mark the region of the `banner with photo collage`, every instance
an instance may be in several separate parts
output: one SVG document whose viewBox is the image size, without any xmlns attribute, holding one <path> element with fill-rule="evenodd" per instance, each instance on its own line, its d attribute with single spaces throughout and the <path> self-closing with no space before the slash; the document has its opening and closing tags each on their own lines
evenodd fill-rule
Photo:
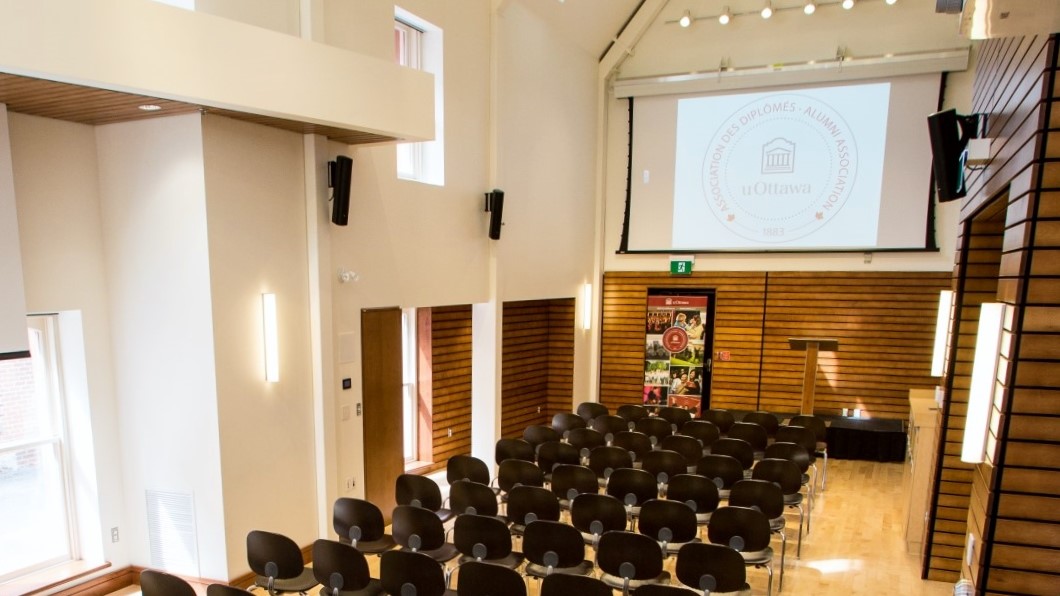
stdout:
<svg viewBox="0 0 1060 596">
<path fill-rule="evenodd" d="M 698 415 L 703 392 L 705 352 L 705 339 L 709 296 L 648 296 L 646 319 L 644 403 L 648 405 L 674 405 L 691 410 Z"/>
</svg>

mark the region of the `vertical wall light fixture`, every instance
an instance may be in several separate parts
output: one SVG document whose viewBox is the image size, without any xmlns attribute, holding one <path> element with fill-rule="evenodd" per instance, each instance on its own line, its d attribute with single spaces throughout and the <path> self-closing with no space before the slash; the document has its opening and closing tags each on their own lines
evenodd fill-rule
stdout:
<svg viewBox="0 0 1060 596">
<path fill-rule="evenodd" d="M 933 355 L 930 376 L 937 377 L 942 377 L 946 354 L 946 350 L 953 304 L 953 291 L 944 289 L 940 293 L 936 324 Z"/>
<path fill-rule="evenodd" d="M 582 290 L 582 326 L 583 330 L 590 330 L 592 326 L 592 318 L 593 306 L 592 302 L 593 290 L 591 283 L 584 283 Z"/>
<path fill-rule="evenodd" d="M 274 293 L 262 293 L 262 311 L 264 346 L 265 370 L 266 382 L 279 382 L 279 364 L 276 295 Z"/>
<path fill-rule="evenodd" d="M 985 448 L 997 374 L 1006 304 L 997 303 L 983 303 L 981 307 L 972 372 L 961 457 L 962 461 L 968 463 L 980 463 L 984 461 Z"/>
</svg>

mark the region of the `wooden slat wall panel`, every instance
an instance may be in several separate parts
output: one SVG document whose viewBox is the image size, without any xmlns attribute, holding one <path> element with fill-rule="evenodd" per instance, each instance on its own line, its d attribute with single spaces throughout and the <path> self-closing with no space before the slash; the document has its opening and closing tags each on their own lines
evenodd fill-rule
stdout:
<svg viewBox="0 0 1060 596">
<path fill-rule="evenodd" d="M 817 413 L 838 414 L 842 408 L 863 408 L 872 416 L 904 419 L 908 414 L 908 388 L 935 385 L 929 370 L 939 290 L 951 287 L 950 273 L 865 273 L 843 272 L 791 273 L 739 272 L 698 272 L 688 277 L 672 277 L 664 273 L 636 272 L 607 272 L 604 279 L 600 398 L 610 408 L 640 400 L 643 388 L 644 321 L 648 288 L 679 288 L 716 289 L 716 309 L 714 351 L 731 351 L 732 359 L 727 362 L 714 361 L 711 389 L 711 406 L 735 409 L 766 409 L 786 414 L 799 411 L 804 353 L 790 350 L 786 339 L 801 336 L 834 337 L 841 341 L 840 352 L 822 354 L 817 387 Z"/>
<path fill-rule="evenodd" d="M 472 314 L 470 305 L 431 307 L 431 335 L 430 339 L 432 366 L 431 374 L 432 448 L 432 465 L 428 471 L 444 470 L 449 457 L 459 454 L 469 454 L 471 447 L 471 423 Z"/>
<path fill-rule="evenodd" d="M 575 304 L 574 298 L 549 300 L 549 356 L 547 398 L 548 405 L 547 412 L 550 418 L 556 413 L 563 411 L 573 411 L 574 405 L 573 391 Z"/>
</svg>

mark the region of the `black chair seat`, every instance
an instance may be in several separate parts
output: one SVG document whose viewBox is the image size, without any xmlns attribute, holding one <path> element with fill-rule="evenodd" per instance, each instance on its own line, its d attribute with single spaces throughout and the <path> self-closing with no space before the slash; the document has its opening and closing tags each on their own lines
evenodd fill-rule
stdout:
<svg viewBox="0 0 1060 596">
<path fill-rule="evenodd" d="M 397 545 L 396 541 L 389 534 L 380 539 L 372 541 L 366 541 L 362 540 L 357 542 L 356 548 L 363 553 L 368 554 L 379 554 L 393 548 Z M 347 540 L 343 543 L 348 543 L 351 541 Z"/>
<path fill-rule="evenodd" d="M 560 567 L 552 568 L 551 573 L 556 573 L 574 575 L 590 575 L 595 565 L 590 561 L 586 560 L 576 565 L 568 567 Z M 525 574 L 532 577 L 543 578 L 549 574 L 549 570 L 547 566 L 528 562 L 525 568 Z"/>
<path fill-rule="evenodd" d="M 385 595 L 386 593 L 383 589 L 381 583 L 376 579 L 371 579 L 367 586 L 359 590 L 350 591 L 344 590 L 339 590 L 336 596 L 370 596 Z M 328 588 L 322 586 L 318 593 L 321 596 L 333 596 L 336 594 Z"/>
<path fill-rule="evenodd" d="M 774 552 L 771 546 L 758 551 L 740 552 L 741 557 L 743 558 L 746 564 L 753 565 L 763 565 L 767 564 L 772 560 Z"/>
<path fill-rule="evenodd" d="M 273 583 L 273 589 L 277 592 L 305 592 L 318 585 L 311 568 L 307 568 L 296 577 L 287 579 L 275 579 Z M 268 589 L 268 578 L 259 576 L 255 580 L 255 586 Z"/>
<path fill-rule="evenodd" d="M 521 553 L 513 552 L 505 557 L 496 559 L 485 559 L 479 562 L 515 569 L 520 566 L 525 559 Z M 471 556 L 463 555 L 458 560 L 458 564 L 462 564 L 478 560 Z"/>
<path fill-rule="evenodd" d="M 444 543 L 440 548 L 425 550 L 419 550 L 415 552 L 423 553 L 441 564 L 456 558 L 460 553 L 456 546 L 450 543 Z M 405 551 L 409 549 L 401 549 Z"/>
<path fill-rule="evenodd" d="M 670 580 L 670 572 L 664 571 L 656 577 L 642 580 L 631 579 L 628 583 L 629 590 L 632 591 L 644 585 L 655 584 L 667 584 Z M 607 585 L 613 588 L 621 589 L 627 584 L 624 578 L 606 573 L 602 573 L 600 579 Z"/>
</svg>

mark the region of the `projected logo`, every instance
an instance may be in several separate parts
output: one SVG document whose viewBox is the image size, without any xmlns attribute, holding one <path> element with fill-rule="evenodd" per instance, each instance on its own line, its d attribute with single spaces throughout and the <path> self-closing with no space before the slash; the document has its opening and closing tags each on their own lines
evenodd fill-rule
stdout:
<svg viewBox="0 0 1060 596">
<path fill-rule="evenodd" d="M 703 161 L 702 180 L 705 197 L 713 216 L 733 233 L 750 241 L 780 244 L 808 236 L 828 225 L 850 199 L 857 172 L 857 148 L 851 129 L 835 109 L 815 98 L 797 94 L 783 93 L 761 97 L 737 110 L 727 117 L 711 138 Z"/>
</svg>

